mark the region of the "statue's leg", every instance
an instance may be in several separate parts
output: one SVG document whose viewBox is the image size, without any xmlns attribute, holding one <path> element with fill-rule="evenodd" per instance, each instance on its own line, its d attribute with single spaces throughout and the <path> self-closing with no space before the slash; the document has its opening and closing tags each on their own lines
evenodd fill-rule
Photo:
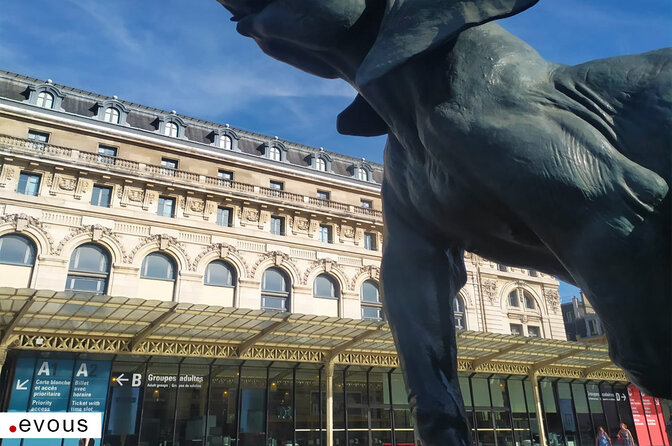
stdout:
<svg viewBox="0 0 672 446">
<path fill-rule="evenodd" d="M 381 275 L 384 307 L 393 333 L 404 375 L 411 409 L 416 421 L 417 430 L 425 446 L 471 445 L 470 433 L 466 420 L 457 374 L 457 352 L 453 313 L 451 305 L 453 299 L 466 280 L 462 249 L 446 250 L 416 223 L 411 225 L 404 218 L 412 212 L 403 210 L 391 191 L 389 195 L 384 192 L 384 216 L 385 220 L 384 247 Z"/>
</svg>

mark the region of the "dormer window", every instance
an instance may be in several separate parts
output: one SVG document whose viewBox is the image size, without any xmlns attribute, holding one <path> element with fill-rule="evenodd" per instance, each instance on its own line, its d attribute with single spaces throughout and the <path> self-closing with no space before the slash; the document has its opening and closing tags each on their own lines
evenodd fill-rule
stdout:
<svg viewBox="0 0 672 446">
<path fill-rule="evenodd" d="M 324 159 L 320 158 L 319 157 L 316 161 L 316 169 L 321 171 L 325 171 L 327 170 L 326 166 L 326 162 Z"/>
<path fill-rule="evenodd" d="M 232 148 L 232 140 L 231 136 L 227 135 L 220 135 L 219 142 L 219 147 L 225 150 L 231 150 Z"/>
<path fill-rule="evenodd" d="M 157 119 L 158 123 L 158 127 L 157 132 L 163 135 L 174 138 L 186 139 L 185 137 L 186 125 L 182 119 L 177 116 L 175 110 L 166 116 L 162 116 Z"/>
<path fill-rule="evenodd" d="M 264 144 L 264 156 L 271 160 L 284 162 L 286 159 L 287 149 L 285 145 L 280 142 L 275 139 L 275 140 L 268 142 Z"/>
<path fill-rule="evenodd" d="M 332 158 L 327 154 L 322 150 L 324 149 L 320 148 L 320 152 L 309 155 L 309 162 L 311 167 L 319 171 L 324 172 L 331 172 L 331 166 Z"/>
<path fill-rule="evenodd" d="M 178 135 L 178 126 L 176 123 L 172 122 L 166 122 L 164 130 L 164 134 L 167 136 L 173 137 L 177 137 Z"/>
<path fill-rule="evenodd" d="M 65 96 L 61 91 L 52 84 L 51 80 L 48 80 L 46 84 L 32 85 L 27 87 L 28 99 L 24 102 L 43 108 L 47 109 L 62 110 L 61 103 Z"/>
<path fill-rule="evenodd" d="M 352 171 L 352 177 L 358 180 L 367 182 L 371 182 L 372 180 L 373 169 L 368 163 L 364 162 L 363 157 L 362 160 L 351 167 Z"/>
<path fill-rule="evenodd" d="M 108 99 L 97 103 L 97 119 L 108 123 L 128 126 L 126 120 L 129 111 L 114 95 L 113 99 Z"/>
<path fill-rule="evenodd" d="M 105 109 L 104 120 L 106 122 L 118 124 L 120 121 L 120 113 L 117 109 L 112 107 L 109 107 Z"/>
<path fill-rule="evenodd" d="M 36 106 L 46 108 L 50 109 L 53 108 L 54 98 L 54 96 L 50 93 L 45 91 L 41 91 L 37 96 Z"/>
</svg>

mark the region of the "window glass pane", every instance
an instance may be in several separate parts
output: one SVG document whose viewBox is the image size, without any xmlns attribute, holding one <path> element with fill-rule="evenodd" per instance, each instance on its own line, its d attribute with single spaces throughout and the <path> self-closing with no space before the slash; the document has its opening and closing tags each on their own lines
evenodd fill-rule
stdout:
<svg viewBox="0 0 672 446">
<path fill-rule="evenodd" d="M 326 274 L 321 274 L 315 279 L 314 288 L 314 295 L 317 297 L 338 298 L 338 287 L 336 283 L 335 279 Z"/>
<path fill-rule="evenodd" d="M 232 147 L 232 139 L 230 136 L 226 135 L 221 135 L 220 137 L 219 144 L 220 148 L 222 148 L 226 150 L 230 150 Z"/>
<path fill-rule="evenodd" d="M 534 301 L 534 299 L 530 293 L 526 291 L 523 291 L 523 294 L 526 308 L 533 309 L 535 308 Z"/>
<path fill-rule="evenodd" d="M 376 248 L 375 239 L 375 235 L 370 233 L 365 233 L 364 236 L 364 248 L 368 250 L 375 250 Z"/>
<path fill-rule="evenodd" d="M 87 244 L 77 247 L 71 256 L 69 267 L 70 271 L 97 273 L 107 273 L 109 270 L 109 256 L 103 247 L 93 244 Z"/>
<path fill-rule="evenodd" d="M 223 226 L 230 226 L 231 222 L 231 210 L 230 208 L 218 207 L 217 212 L 217 224 Z"/>
<path fill-rule="evenodd" d="M 242 371 L 240 405 L 240 419 L 239 446 L 263 446 L 263 440 L 266 430 L 265 426 L 266 404 L 266 374 L 267 372 L 265 368 L 243 367 Z"/>
<path fill-rule="evenodd" d="M 97 206 L 106 207 L 110 207 L 111 192 L 111 188 L 107 187 L 94 185 L 92 191 L 91 204 Z"/>
<path fill-rule="evenodd" d="M 164 130 L 165 135 L 173 137 L 176 137 L 178 133 L 178 125 L 172 122 L 167 122 L 165 125 L 165 132 Z"/>
<path fill-rule="evenodd" d="M 87 277 L 71 275 L 68 275 L 65 290 L 69 291 L 92 292 L 90 293 L 102 294 L 105 292 L 107 280 L 106 278 Z"/>
<path fill-rule="evenodd" d="M 320 231 L 319 233 L 320 237 L 320 241 L 326 243 L 331 243 L 332 239 L 331 234 L 331 226 L 321 225 L 320 226 Z"/>
<path fill-rule="evenodd" d="M 510 324 L 510 330 L 512 335 L 521 336 L 523 335 L 522 325 L 520 324 Z"/>
<path fill-rule="evenodd" d="M 383 313 L 381 307 L 374 307 L 370 306 L 362 305 L 362 319 L 367 320 L 379 320 L 379 321 L 383 319 Z"/>
<path fill-rule="evenodd" d="M 528 336 L 531 337 L 539 337 L 541 336 L 540 327 L 534 326 L 528 326 Z"/>
<path fill-rule="evenodd" d="M 106 414 L 107 418 L 104 428 L 104 444 L 111 446 L 138 446 L 139 427 L 142 403 L 141 386 L 123 385 L 123 384 L 131 383 L 134 379 L 145 384 L 146 380 L 144 375 L 145 363 L 140 361 L 134 361 L 123 358 L 112 361 L 112 368 L 108 399 L 109 409 Z M 123 382 L 116 381 L 121 376 Z M 125 382 L 125 377 L 130 380 Z"/>
<path fill-rule="evenodd" d="M 209 418 L 207 405 L 208 397 L 209 367 L 204 365 L 188 364 L 184 363 L 180 368 L 180 376 L 178 382 L 179 390 L 177 396 L 177 406 L 175 426 L 175 434 L 176 444 L 183 445 L 201 444 L 205 438 L 206 428 L 206 418 Z"/>
<path fill-rule="evenodd" d="M 285 274 L 276 268 L 270 268 L 264 272 L 262 280 L 262 290 L 283 293 L 289 292 L 288 281 Z"/>
<path fill-rule="evenodd" d="M 23 194 L 37 197 L 38 193 L 41 175 L 37 174 L 30 174 L 21 172 L 18 183 L 17 192 Z"/>
<path fill-rule="evenodd" d="M 147 377 L 145 386 L 141 419 L 140 439 L 138 444 L 151 445 L 161 445 L 172 444 L 175 418 L 175 407 L 178 390 L 177 381 L 178 365 L 174 363 L 150 363 L 148 366 Z"/>
<path fill-rule="evenodd" d="M 212 371 L 211 390 L 208 425 L 208 437 L 210 446 L 221 445 L 235 445 L 236 423 L 236 413 L 238 397 L 238 386 L 239 376 L 238 367 L 233 365 L 220 365 L 214 364 Z"/>
<path fill-rule="evenodd" d="M 113 107 L 108 107 L 105 111 L 104 119 L 106 122 L 115 123 L 119 123 L 120 114 L 118 110 Z"/>
<path fill-rule="evenodd" d="M 224 286 L 234 286 L 234 277 L 233 268 L 225 262 L 217 260 L 210 263 L 207 267 L 205 273 L 205 284 L 209 285 Z"/>
<path fill-rule="evenodd" d="M 366 200 L 362 199 L 360 203 L 362 208 L 366 208 L 368 209 L 372 208 L 372 203 L 370 200 Z"/>
<path fill-rule="evenodd" d="M 274 296 L 262 295 L 262 309 L 266 310 L 283 311 L 288 311 L 287 299 L 286 297 Z"/>
<path fill-rule="evenodd" d="M 317 191 L 317 198 L 320 199 L 324 200 L 328 200 L 330 199 L 330 195 L 329 192 L 323 191 Z"/>
<path fill-rule="evenodd" d="M 494 378 L 489 379 L 492 402 L 492 407 L 508 407 L 508 399 L 506 393 L 506 382 L 504 379 Z"/>
<path fill-rule="evenodd" d="M 374 303 L 380 303 L 380 300 L 378 286 L 375 282 L 368 280 L 363 283 L 361 290 L 361 299 L 363 302 Z"/>
<path fill-rule="evenodd" d="M 296 372 L 296 381 L 295 385 L 296 399 L 296 425 L 297 429 L 319 429 L 320 415 L 320 394 L 319 383 L 320 371 L 317 369 L 305 369 L 299 368 Z M 318 444 L 317 439 L 319 439 L 319 433 L 313 432 L 297 432 L 297 442 L 300 444 Z M 303 443 L 299 440 L 303 438 Z M 312 443 L 308 442 L 312 439 Z"/>
<path fill-rule="evenodd" d="M 172 218 L 173 216 L 175 200 L 174 198 L 163 197 L 159 197 L 158 207 L 157 210 L 157 214 L 160 216 L 168 217 Z"/>
<path fill-rule="evenodd" d="M 367 392 L 367 379 L 365 371 L 355 370 L 350 369 L 346 372 L 346 393 L 347 421 L 349 429 L 355 428 L 356 429 L 368 428 Z M 361 444 L 367 444 L 366 440 L 358 442 Z"/>
<path fill-rule="evenodd" d="M 269 158 L 273 160 L 279 161 L 281 160 L 281 156 L 280 149 L 276 147 L 270 147 L 269 152 Z"/>
<path fill-rule="evenodd" d="M 280 217 L 273 217 L 272 215 L 270 223 L 270 232 L 275 235 L 284 235 L 284 218 Z"/>
<path fill-rule="evenodd" d="M 15 234 L 10 234 L 0 237 L 0 263 L 33 266 L 35 260 L 36 248 L 32 241 L 22 236 Z"/>
<path fill-rule="evenodd" d="M 292 442 L 294 433 L 294 417 L 293 396 L 294 392 L 293 377 L 293 370 L 290 368 L 270 367 L 269 372 L 268 417 L 268 433 L 267 444 L 271 444 L 284 445 Z"/>
<path fill-rule="evenodd" d="M 488 380 L 484 378 L 473 377 L 471 381 L 472 381 L 473 395 L 474 402 L 474 406 L 482 406 L 491 407 L 490 398 L 488 384 Z"/>
<path fill-rule="evenodd" d="M 102 145 L 99 145 L 98 150 L 98 154 L 111 157 L 116 157 L 117 153 L 117 149 L 116 148 Z"/>
<path fill-rule="evenodd" d="M 47 108 L 52 108 L 53 106 L 54 96 L 51 94 L 47 92 L 41 92 L 38 94 L 37 101 L 37 106 Z"/>
<path fill-rule="evenodd" d="M 515 306 L 515 307 L 519 306 L 518 295 L 518 294 L 517 290 L 515 290 L 509 293 L 509 305 L 511 306 Z"/>
<path fill-rule="evenodd" d="M 49 139 L 49 134 L 37 131 L 31 130 L 29 130 L 28 135 L 28 139 L 38 142 L 45 143 L 47 143 Z"/>
<path fill-rule="evenodd" d="M 281 182 L 275 181 L 270 181 L 269 186 L 270 189 L 281 190 L 283 190 L 284 186 L 285 185 Z"/>
<path fill-rule="evenodd" d="M 143 261 L 141 277 L 146 278 L 150 278 L 166 280 L 175 280 L 175 270 L 173 261 L 166 255 L 161 253 L 150 253 Z"/>
</svg>

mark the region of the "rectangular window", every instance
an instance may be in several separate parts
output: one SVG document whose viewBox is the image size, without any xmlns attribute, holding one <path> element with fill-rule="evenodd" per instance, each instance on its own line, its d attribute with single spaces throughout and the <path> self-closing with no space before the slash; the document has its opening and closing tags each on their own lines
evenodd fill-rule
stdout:
<svg viewBox="0 0 672 446">
<path fill-rule="evenodd" d="M 231 181 L 233 181 L 233 172 L 222 170 L 218 170 L 218 175 L 219 183 L 220 185 L 230 187 L 231 185 Z"/>
<path fill-rule="evenodd" d="M 510 324 L 510 330 L 512 335 L 520 336 L 523 335 L 522 325 L 520 324 Z"/>
<path fill-rule="evenodd" d="M 540 327 L 534 326 L 529 326 L 527 327 L 528 331 L 528 336 L 531 337 L 541 337 Z"/>
<path fill-rule="evenodd" d="M 91 204 L 95 206 L 108 207 L 110 206 L 111 197 L 112 193 L 112 188 L 104 186 L 94 185 L 92 191 Z"/>
<path fill-rule="evenodd" d="M 34 174 L 26 173 L 22 172 L 20 175 L 17 190 L 17 192 L 26 195 L 37 196 L 38 194 L 41 177 L 41 174 Z"/>
<path fill-rule="evenodd" d="M 530 269 L 528 271 L 530 276 L 533 277 L 538 277 L 538 274 L 536 270 Z"/>
<path fill-rule="evenodd" d="M 320 225 L 319 232 L 319 238 L 321 242 L 328 243 L 332 243 L 333 239 L 332 238 L 332 227 L 327 225 Z"/>
<path fill-rule="evenodd" d="M 505 265 L 497 263 L 497 268 L 499 271 L 506 272 L 508 271 L 507 267 Z"/>
<path fill-rule="evenodd" d="M 366 306 L 363 304 L 361 308 L 362 312 L 362 319 L 366 320 L 383 321 L 383 316 L 382 307 Z"/>
<path fill-rule="evenodd" d="M 177 169 L 178 165 L 178 161 L 173 159 L 163 158 L 161 160 L 161 173 L 165 175 L 169 175 L 174 176 L 175 174 L 175 170 Z"/>
<path fill-rule="evenodd" d="M 217 212 L 217 224 L 221 226 L 231 227 L 231 219 L 232 211 L 230 208 L 222 207 L 218 207 Z"/>
<path fill-rule="evenodd" d="M 172 218 L 174 217 L 175 202 L 174 198 L 159 196 L 158 206 L 157 213 L 160 217 L 161 216 Z"/>
<path fill-rule="evenodd" d="M 48 143 L 49 139 L 49 134 L 47 133 L 33 130 L 29 130 L 28 135 L 28 139 L 36 142 L 43 143 Z"/>
<path fill-rule="evenodd" d="M 589 326 L 588 335 L 590 336 L 594 336 L 599 334 L 599 330 L 598 321 L 595 319 L 589 319 L 588 322 L 588 328 Z"/>
<path fill-rule="evenodd" d="M 271 189 L 278 190 L 283 190 L 284 188 L 284 183 L 279 181 L 275 181 L 271 180 L 269 184 L 269 188 Z"/>
<path fill-rule="evenodd" d="M 285 218 L 281 217 L 272 216 L 271 218 L 270 225 L 270 230 L 271 234 L 278 235 L 284 235 L 284 219 Z"/>
<path fill-rule="evenodd" d="M 368 250 L 376 250 L 376 238 L 375 234 L 369 233 L 365 233 L 364 236 L 364 248 Z"/>
<path fill-rule="evenodd" d="M 321 200 L 330 200 L 330 193 L 326 191 L 319 191 L 318 189 L 317 194 L 317 198 Z"/>
<path fill-rule="evenodd" d="M 370 200 L 361 199 L 360 201 L 361 205 L 361 208 L 370 209 L 372 209 L 372 201 Z"/>
<path fill-rule="evenodd" d="M 100 144 L 98 148 L 98 161 L 102 163 L 111 164 L 115 164 L 115 159 L 117 155 L 117 148 Z"/>
</svg>

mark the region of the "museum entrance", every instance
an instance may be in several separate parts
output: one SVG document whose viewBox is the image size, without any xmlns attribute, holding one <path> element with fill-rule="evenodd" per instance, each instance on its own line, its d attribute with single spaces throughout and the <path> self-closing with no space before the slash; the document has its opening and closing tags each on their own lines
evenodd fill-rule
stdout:
<svg viewBox="0 0 672 446">
<path fill-rule="evenodd" d="M 474 444 L 481 446 L 515 446 L 513 431 L 511 423 L 511 416 L 509 411 L 505 409 L 489 408 L 482 408 L 473 410 L 473 424 Z"/>
</svg>

